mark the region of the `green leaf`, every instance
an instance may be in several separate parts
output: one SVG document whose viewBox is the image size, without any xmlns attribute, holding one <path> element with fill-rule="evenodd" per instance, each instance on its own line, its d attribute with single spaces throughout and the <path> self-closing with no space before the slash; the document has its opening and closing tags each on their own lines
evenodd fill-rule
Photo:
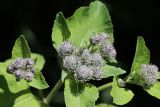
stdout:
<svg viewBox="0 0 160 107">
<path fill-rule="evenodd" d="M 36 72 L 35 76 L 32 81 L 28 83 L 29 85 L 30 86 L 31 86 L 38 89 L 45 89 L 49 87 L 45 80 L 45 79 L 42 74 L 41 72 Z"/>
<path fill-rule="evenodd" d="M 61 78 L 62 82 L 64 82 L 66 77 L 68 76 L 68 73 L 63 70 L 62 70 L 61 74 Z"/>
<path fill-rule="evenodd" d="M 140 71 L 142 63 L 143 64 L 149 64 L 150 60 L 150 52 L 145 44 L 145 42 L 143 38 L 144 37 L 138 37 L 137 42 L 136 50 L 132 66 L 131 71 L 128 77 L 130 78 L 127 78 L 127 82 L 130 83 L 131 83 L 143 86 L 141 83 Z"/>
<path fill-rule="evenodd" d="M 100 104 L 99 104 L 94 107 L 118 107 L 113 105 L 107 104 L 102 104 L 104 103 Z"/>
<path fill-rule="evenodd" d="M 61 43 L 66 40 L 70 37 L 71 33 L 69 30 L 68 26 L 66 22 L 62 12 L 58 12 L 60 13 L 57 13 L 53 28 L 52 39 L 52 41 L 55 43 L 53 44 L 56 48 L 57 46 L 56 45 Z"/>
<path fill-rule="evenodd" d="M 36 98 L 31 94 L 26 94 L 21 96 L 20 96 L 15 100 L 14 105 L 13 107 L 30 107 L 28 106 L 33 107 L 48 107 L 50 106 L 46 105 L 41 101 L 36 100 Z"/>
<path fill-rule="evenodd" d="M 42 74 L 41 71 L 42 70 L 45 63 L 45 61 L 44 57 L 39 54 L 33 53 L 31 54 L 32 56 L 32 58 L 36 60 L 35 67 L 35 76 L 32 81 L 28 83 L 29 85 L 35 88 L 40 89 L 45 89 L 49 87 L 45 80 L 45 79 Z"/>
<path fill-rule="evenodd" d="M 132 73 L 134 71 L 139 74 L 139 70 L 140 70 L 142 64 L 149 64 L 150 60 L 150 52 L 145 44 L 145 42 L 143 38 L 144 37 L 138 37 L 137 42 L 136 50 L 133 62 L 131 70 Z"/>
<path fill-rule="evenodd" d="M 36 63 L 35 62 L 35 66 L 36 70 L 41 71 L 43 69 L 45 62 L 45 60 L 43 56 L 39 54 L 35 53 L 31 53 L 32 60 L 33 59 L 34 59 Z"/>
<path fill-rule="evenodd" d="M 70 79 L 66 79 L 65 82 L 65 87 L 64 91 L 65 99 L 66 107 L 93 107 L 95 106 L 95 102 L 97 99 L 99 95 L 98 90 L 94 85 L 87 83 L 78 83 L 74 80 Z"/>
<path fill-rule="evenodd" d="M 156 82 L 153 86 L 148 89 L 143 88 L 145 89 L 144 90 L 150 94 L 151 95 L 159 99 L 160 99 L 160 82 Z"/>
<path fill-rule="evenodd" d="M 123 105 L 127 103 L 132 99 L 134 95 L 131 90 L 123 88 L 120 88 L 118 85 L 118 83 L 115 76 L 113 79 L 113 81 L 112 88 L 110 93 L 113 98 L 113 103 L 117 104 L 118 105 Z"/>
<path fill-rule="evenodd" d="M 30 106 L 35 107 L 42 107 L 42 105 L 45 105 L 41 102 L 43 101 L 38 100 L 35 98 L 33 96 L 29 88 L 28 84 L 25 80 L 17 81 L 16 82 L 16 78 L 11 74 L 8 74 L 6 71 L 8 64 L 11 63 L 12 60 L 7 60 L 6 62 L 2 63 L 0 63 L 0 82 L 1 80 L 0 87 L 0 107 L 26 107 Z M 43 107 L 47 107 L 48 106 L 43 106 Z"/>
<path fill-rule="evenodd" d="M 114 66 L 106 65 L 103 67 L 103 78 L 107 78 L 111 76 L 115 76 L 120 75 L 126 73 L 126 71 L 118 67 L 118 68 Z"/>
<path fill-rule="evenodd" d="M 17 39 L 12 50 L 12 58 L 23 57 L 23 58 L 30 57 L 31 57 L 30 53 L 30 49 L 26 40 L 24 36 L 22 35 L 20 35 Z"/>
<path fill-rule="evenodd" d="M 106 7 L 103 3 L 99 1 L 95 1 L 90 4 L 89 7 L 81 7 L 75 11 L 74 15 L 66 20 L 68 26 L 71 33 L 71 37 L 68 39 L 71 41 L 76 45 L 81 47 L 88 46 L 89 44 L 89 39 L 92 33 L 105 32 L 109 34 L 111 43 L 113 43 L 113 28 L 109 14 L 109 13 Z M 57 27 L 57 24 L 54 24 L 52 35 L 53 41 L 56 41 L 54 42 L 58 43 L 62 42 L 62 37 L 61 31 L 59 27 Z M 56 38 L 56 36 L 60 37 L 58 39 L 54 39 L 54 35 Z M 55 45 L 54 47 L 56 47 Z"/>
</svg>

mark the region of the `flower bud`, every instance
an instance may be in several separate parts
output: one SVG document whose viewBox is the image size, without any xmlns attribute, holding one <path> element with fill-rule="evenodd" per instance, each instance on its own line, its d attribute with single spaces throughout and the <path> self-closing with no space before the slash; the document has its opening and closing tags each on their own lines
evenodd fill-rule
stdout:
<svg viewBox="0 0 160 107">
<path fill-rule="evenodd" d="M 92 64 L 95 66 L 103 66 L 104 64 L 103 58 L 102 57 L 100 53 L 93 53 L 92 56 Z"/>
<path fill-rule="evenodd" d="M 16 69 L 15 65 L 11 63 L 10 65 L 9 63 L 8 70 L 11 74 L 12 73 L 16 70 Z"/>
<path fill-rule="evenodd" d="M 153 84 L 157 81 L 158 71 L 158 67 L 156 65 L 146 64 L 142 64 L 141 67 L 140 74 L 142 78 L 145 82 L 145 84 L 147 84 L 149 86 L 155 85 Z"/>
<path fill-rule="evenodd" d="M 74 46 L 72 45 L 73 44 L 67 41 L 64 41 L 61 45 L 58 50 L 59 55 L 62 57 L 64 57 L 72 54 L 74 50 Z"/>
<path fill-rule="evenodd" d="M 34 75 L 34 73 L 32 72 L 26 72 L 24 76 L 24 79 L 28 81 L 31 81 L 33 79 Z"/>
<path fill-rule="evenodd" d="M 31 58 L 27 58 L 26 61 L 28 67 L 33 67 L 35 64 L 33 60 Z"/>
<path fill-rule="evenodd" d="M 22 58 L 17 58 L 14 63 L 15 67 L 17 68 L 24 67 L 26 64 L 26 60 Z"/>
<path fill-rule="evenodd" d="M 23 71 L 19 70 L 16 70 L 14 73 L 17 79 L 23 79 L 24 78 L 24 74 Z"/>
<path fill-rule="evenodd" d="M 109 37 L 107 33 L 103 32 L 99 33 L 97 33 L 93 34 L 91 38 L 90 37 L 90 42 L 92 45 L 96 45 L 100 43 L 105 42 L 107 40 L 108 40 Z"/>
<path fill-rule="evenodd" d="M 92 69 L 89 67 L 85 65 L 82 65 L 80 66 L 76 69 L 75 76 L 78 81 L 83 82 L 87 81 L 91 79 L 92 79 L 93 73 Z"/>
<path fill-rule="evenodd" d="M 103 43 L 101 46 L 101 47 L 100 51 L 103 57 L 105 57 L 109 58 L 109 62 L 110 61 L 116 57 L 116 51 L 112 44 L 108 43 Z"/>
<path fill-rule="evenodd" d="M 63 60 L 63 64 L 64 70 L 65 68 L 68 72 L 69 71 L 73 72 L 75 70 L 77 70 L 75 69 L 79 66 L 77 65 L 80 65 L 80 62 L 78 57 L 74 55 L 70 55 L 72 56 L 66 56 Z"/>
<path fill-rule="evenodd" d="M 124 80 L 119 78 L 118 81 L 119 88 L 120 87 L 125 87 L 126 83 Z"/>
<path fill-rule="evenodd" d="M 83 64 L 87 64 L 87 65 L 91 64 L 92 56 L 89 51 L 88 49 L 84 49 L 81 54 L 81 56 L 80 54 L 81 60 Z"/>
<path fill-rule="evenodd" d="M 93 74 L 94 79 L 99 80 L 101 80 L 103 76 L 103 71 L 101 67 L 94 66 L 93 68 L 92 66 Z"/>
<path fill-rule="evenodd" d="M 34 61 L 30 58 L 17 58 L 15 61 L 10 64 L 9 63 L 8 70 L 8 71 L 14 75 L 15 75 L 15 76 L 17 80 L 24 79 L 28 81 L 31 81 L 34 76 L 35 71 L 34 66 Z"/>
</svg>

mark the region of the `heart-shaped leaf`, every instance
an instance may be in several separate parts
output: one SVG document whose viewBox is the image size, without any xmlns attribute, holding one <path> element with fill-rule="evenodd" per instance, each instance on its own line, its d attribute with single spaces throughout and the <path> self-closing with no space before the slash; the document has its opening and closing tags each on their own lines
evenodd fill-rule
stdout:
<svg viewBox="0 0 160 107">
<path fill-rule="evenodd" d="M 6 71 L 8 64 L 13 60 L 7 60 L 6 62 L 2 63 L 0 63 L 0 82 L 1 80 L 0 87 L 0 98 L 1 104 L 0 102 L 0 107 L 23 107 L 21 106 L 26 107 L 31 106 L 38 107 L 42 107 L 42 105 L 44 105 L 44 107 L 48 107 L 47 105 L 43 104 L 43 103 L 41 100 L 37 100 L 32 94 L 29 88 L 28 83 L 24 80 L 19 81 L 17 82 L 15 77 L 11 74 L 8 74 Z"/>
<path fill-rule="evenodd" d="M 156 82 L 153 86 L 148 89 L 144 89 L 146 88 L 143 89 L 151 95 L 159 99 L 160 99 L 160 91 L 159 93 L 160 89 L 160 82 Z"/>
<path fill-rule="evenodd" d="M 14 47 L 13 46 L 12 57 L 13 59 L 8 60 L 2 63 L 0 63 L 0 82 L 1 80 L 0 87 L 0 98 L 1 104 L 0 102 L 0 107 L 26 107 L 30 106 L 39 107 L 48 107 L 48 106 L 44 104 L 41 100 L 37 100 L 32 94 L 29 87 L 28 82 L 27 82 L 24 80 L 17 81 L 14 75 L 10 74 L 6 72 L 9 64 L 13 62 L 15 59 L 16 58 L 21 57 L 25 58 L 27 57 L 31 57 L 29 48 L 27 42 L 24 37 L 24 36 L 21 35 L 16 41 Z M 44 86 L 44 79 L 41 79 L 42 75 L 41 75 L 40 71 L 36 71 L 36 74 L 39 73 L 39 75 L 36 75 L 33 82 L 35 82 L 36 86 L 35 88 L 43 89 L 46 84 Z M 35 66 L 37 67 L 36 68 L 40 70 L 43 68 L 39 66 L 41 65 L 39 64 Z M 39 62 L 39 58 L 38 56 L 38 60 Z M 45 63 L 41 64 L 42 65 Z M 42 59 L 41 57 L 40 59 Z M 42 62 L 44 62 L 43 60 Z"/>
<path fill-rule="evenodd" d="M 110 93 L 113 98 L 113 103 L 117 104 L 118 105 L 123 105 L 127 103 L 132 99 L 134 95 L 131 90 L 119 87 L 118 84 L 116 77 L 114 77 L 113 80 L 112 88 Z"/>
<path fill-rule="evenodd" d="M 66 22 L 62 12 L 58 12 L 60 13 L 57 13 L 56 18 L 54 22 L 53 30 L 52 35 L 52 40 L 54 43 L 53 42 L 54 47 L 58 47 L 56 46 L 61 43 L 65 40 L 66 40 L 70 37 L 71 33 Z"/>
<path fill-rule="evenodd" d="M 28 83 L 29 85 L 38 89 L 45 89 L 49 87 L 45 80 L 45 79 L 40 71 L 42 70 L 45 63 L 45 59 L 43 58 L 44 57 L 39 54 L 33 53 L 31 54 L 33 59 L 35 59 L 36 63 L 35 64 L 35 68 L 36 72 L 35 70 L 35 76 L 32 81 Z"/>
<path fill-rule="evenodd" d="M 139 72 L 141 65 L 142 64 L 149 64 L 150 60 L 150 52 L 145 44 L 145 42 L 143 38 L 144 37 L 138 37 L 137 42 L 136 50 L 133 62 L 131 70 L 131 72 L 136 71 L 134 72 Z"/>
<path fill-rule="evenodd" d="M 103 68 L 103 78 L 107 78 L 111 76 L 115 76 L 120 75 L 126 73 L 126 71 L 120 68 L 114 67 L 116 66 L 105 65 Z"/>
<path fill-rule="evenodd" d="M 65 88 L 64 92 L 65 98 L 66 107 L 93 107 L 95 106 L 95 102 L 97 99 L 99 95 L 98 94 L 98 90 L 94 85 L 87 83 L 78 83 L 74 80 L 70 79 L 66 79 L 65 82 Z"/>
<path fill-rule="evenodd" d="M 24 36 L 22 35 L 20 35 L 17 39 L 14 46 L 13 45 L 12 54 L 12 58 L 16 58 L 21 57 L 26 58 L 27 57 L 31 57 L 30 53 L 30 49 L 26 40 Z"/>
<path fill-rule="evenodd" d="M 90 37 L 92 33 L 105 32 L 109 34 L 111 43 L 113 43 L 113 28 L 109 14 L 107 9 L 105 5 L 99 1 L 95 1 L 90 4 L 89 7 L 82 7 L 75 11 L 74 15 L 66 20 L 67 24 L 71 33 L 71 37 L 68 39 L 71 41 L 76 45 L 81 47 L 85 46 L 89 44 L 89 37 Z M 58 20 L 57 18 L 54 24 L 52 35 L 52 38 L 55 44 L 53 44 L 56 49 L 59 43 L 60 44 L 63 40 L 63 36 L 62 32 L 63 31 L 61 28 L 66 29 L 67 32 L 69 30 L 67 30 L 68 28 L 66 27 L 59 27 L 57 23 L 59 21 L 57 21 Z"/>
</svg>

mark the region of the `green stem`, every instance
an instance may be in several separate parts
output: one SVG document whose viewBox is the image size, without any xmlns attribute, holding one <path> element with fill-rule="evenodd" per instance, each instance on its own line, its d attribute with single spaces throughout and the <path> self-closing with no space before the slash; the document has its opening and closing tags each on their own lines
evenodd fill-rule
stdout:
<svg viewBox="0 0 160 107">
<path fill-rule="evenodd" d="M 59 80 L 58 81 L 54 87 L 52 89 L 48 95 L 44 100 L 44 101 L 46 104 L 50 104 L 50 103 L 55 95 L 56 95 L 57 91 L 59 90 L 62 85 L 63 84 L 61 79 Z"/>
<path fill-rule="evenodd" d="M 112 86 L 112 82 L 108 83 L 98 87 L 98 91 L 101 91 L 108 88 Z"/>
</svg>

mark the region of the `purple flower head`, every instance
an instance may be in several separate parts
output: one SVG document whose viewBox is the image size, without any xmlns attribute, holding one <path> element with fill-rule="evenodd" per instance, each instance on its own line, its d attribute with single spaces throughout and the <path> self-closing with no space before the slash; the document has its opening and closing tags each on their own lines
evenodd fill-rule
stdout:
<svg viewBox="0 0 160 107">
<path fill-rule="evenodd" d="M 92 56 L 89 51 L 88 49 L 84 49 L 81 54 L 80 56 L 81 58 L 82 63 L 85 64 L 91 64 Z"/>
<path fill-rule="evenodd" d="M 16 67 L 17 68 L 24 67 L 26 64 L 26 60 L 22 58 L 17 58 L 14 63 L 14 64 Z"/>
<path fill-rule="evenodd" d="M 76 71 L 76 69 L 80 64 L 79 58 L 77 56 L 73 55 L 69 56 L 66 56 L 63 60 L 63 64 L 64 70 L 65 68 L 68 72 L 69 71 L 73 72 L 75 69 Z"/>
<path fill-rule="evenodd" d="M 30 72 L 26 72 L 24 76 L 24 79 L 28 81 L 31 81 L 33 79 L 34 75 L 34 73 Z"/>
<path fill-rule="evenodd" d="M 92 56 L 92 64 L 95 66 L 103 66 L 104 64 L 103 58 L 102 57 L 100 53 L 93 53 Z"/>
<path fill-rule="evenodd" d="M 116 58 L 116 54 L 117 54 L 115 49 L 113 45 L 109 43 L 105 43 L 101 45 L 101 47 L 100 51 L 103 57 L 106 57 L 110 59 L 108 60 L 111 60 L 115 58 Z"/>
<path fill-rule="evenodd" d="M 34 61 L 30 58 L 26 58 L 27 67 L 28 66 L 33 67 L 35 65 Z"/>
<path fill-rule="evenodd" d="M 88 66 L 84 65 L 79 66 L 76 70 L 75 75 L 74 75 L 77 80 L 81 82 L 84 82 L 89 80 L 92 79 L 93 73 L 92 69 Z"/>
<path fill-rule="evenodd" d="M 58 50 L 59 55 L 63 58 L 64 57 L 72 54 L 74 50 L 74 47 L 71 42 L 65 41 L 61 44 L 61 45 Z"/>
<path fill-rule="evenodd" d="M 28 71 L 29 72 L 33 74 L 35 73 L 34 65 L 34 61 L 30 58 L 17 58 L 15 61 L 10 64 L 9 63 L 8 70 L 8 71 L 14 75 L 15 75 L 15 76 L 17 80 L 24 79 L 27 77 L 24 75 L 28 75 Z"/>
<path fill-rule="evenodd" d="M 10 73 L 13 73 L 16 69 L 15 65 L 11 63 L 12 64 L 9 64 L 8 68 L 7 68 Z"/>
<path fill-rule="evenodd" d="M 157 81 L 158 71 L 158 67 L 156 65 L 146 64 L 142 64 L 141 67 L 140 74 L 142 78 L 148 86 L 150 86 L 155 85 L 153 84 Z"/>
<path fill-rule="evenodd" d="M 94 66 L 93 68 L 92 66 L 93 74 L 94 79 L 99 80 L 101 80 L 103 76 L 103 71 L 101 67 Z"/>
<path fill-rule="evenodd" d="M 93 34 L 91 38 L 90 37 L 90 42 L 92 45 L 96 45 L 103 42 L 107 41 L 109 38 L 108 34 L 104 32 L 100 32 L 102 33 L 97 33 Z"/>
<path fill-rule="evenodd" d="M 14 73 L 16 78 L 19 79 L 23 79 L 24 77 L 24 72 L 19 70 L 16 70 Z"/>
</svg>

